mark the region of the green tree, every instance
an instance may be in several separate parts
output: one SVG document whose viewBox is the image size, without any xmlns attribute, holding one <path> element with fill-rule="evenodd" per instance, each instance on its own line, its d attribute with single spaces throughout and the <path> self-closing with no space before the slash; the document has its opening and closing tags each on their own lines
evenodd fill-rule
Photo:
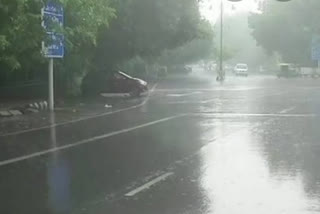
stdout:
<svg viewBox="0 0 320 214">
<path fill-rule="evenodd" d="M 196 61 L 203 60 L 212 59 L 213 57 L 214 50 L 213 45 L 213 41 L 208 39 L 195 39 L 182 46 L 172 50 L 168 50 L 164 51 L 162 55 L 159 57 L 158 61 L 160 64 L 169 65 L 181 65 L 189 63 L 198 62 Z"/>
<path fill-rule="evenodd" d="M 164 0 L 160 1 L 154 0 L 125 0 L 121 1 L 114 1 L 113 5 L 117 10 L 117 18 L 111 22 L 109 29 L 101 29 L 99 36 L 99 43 L 96 57 L 97 63 L 101 69 L 112 66 L 137 55 L 142 57 L 153 58 L 159 56 L 163 50 L 176 48 L 195 38 L 199 37 L 199 33 L 201 32 L 200 17 L 198 2 L 194 0 Z"/>
<path fill-rule="evenodd" d="M 318 12 L 320 8 L 320 2 L 316 0 L 306 0 L 304 1 L 293 1 L 285 3 L 286 4 L 272 1 L 266 3 L 262 14 L 253 14 L 249 19 L 249 24 L 253 31 L 252 35 L 256 39 L 257 43 L 270 53 L 279 53 L 282 57 L 284 61 L 302 64 L 311 64 L 311 45 L 312 35 L 320 33 L 320 27 L 318 23 L 320 16 Z"/>
<path fill-rule="evenodd" d="M 0 64 L 1 70 L 14 70 L 22 68 L 29 70 L 33 63 L 43 61 L 42 57 L 40 53 L 41 42 L 44 35 L 43 30 L 40 24 L 41 14 L 40 15 L 41 1 L 33 0 L 0 0 Z"/>
<path fill-rule="evenodd" d="M 224 23 L 223 41 L 226 54 L 224 58 L 228 64 L 234 65 L 238 63 L 245 63 L 249 65 L 250 69 L 254 70 L 254 69 L 259 67 L 260 65 L 264 65 L 268 64 L 268 67 L 271 66 L 270 60 L 274 56 L 268 56 L 262 47 L 258 46 L 255 39 L 252 35 L 252 29 L 248 25 L 248 19 L 251 13 L 247 12 L 241 12 L 231 15 L 225 16 Z M 217 26 L 219 30 L 220 26 Z M 219 39 L 216 41 L 219 42 Z"/>
<path fill-rule="evenodd" d="M 49 0 L 0 0 L 0 71 L 5 72 L 15 71 L 22 74 L 37 71 L 42 72 L 46 72 L 46 61 L 41 52 L 41 42 L 47 37 L 41 25 L 41 9 Z M 115 10 L 111 8 L 109 0 L 50 0 L 59 2 L 65 7 L 65 20 L 63 32 L 66 40 L 66 55 L 64 60 L 57 60 L 57 72 L 60 72 L 63 80 L 65 79 L 66 75 L 70 76 L 69 80 L 72 80 L 74 75 L 79 75 L 79 71 L 87 70 L 93 67 L 92 63 L 93 54 L 97 44 L 97 39 L 98 29 L 103 26 L 106 30 L 111 19 L 115 18 Z"/>
<path fill-rule="evenodd" d="M 63 86 L 67 86 L 67 89 L 60 87 L 63 90 L 67 90 L 69 93 L 74 94 L 79 92 L 80 80 L 83 75 L 89 71 L 95 70 L 95 66 L 93 63 L 94 54 L 97 47 L 97 39 L 99 28 L 107 29 L 111 20 L 116 17 L 115 14 L 116 11 L 109 5 L 111 4 L 110 0 L 61 0 L 61 2 L 64 6 L 65 10 L 65 21 L 64 32 L 66 40 L 66 51 L 64 59 L 59 61 L 57 66 L 60 73 L 59 83 Z"/>
<path fill-rule="evenodd" d="M 190 63 L 195 62 L 201 60 L 213 59 L 215 51 L 214 44 L 214 34 L 212 25 L 206 20 L 201 20 L 199 27 L 198 34 L 197 38 L 192 40 L 181 46 L 176 48 L 163 51 L 159 58 L 158 57 L 157 62 L 161 64 L 172 65 L 178 65 Z"/>
</svg>

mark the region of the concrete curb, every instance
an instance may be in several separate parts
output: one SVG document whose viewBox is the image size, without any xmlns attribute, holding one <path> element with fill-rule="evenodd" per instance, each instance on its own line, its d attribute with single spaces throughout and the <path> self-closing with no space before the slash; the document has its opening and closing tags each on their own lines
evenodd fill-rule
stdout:
<svg viewBox="0 0 320 214">
<path fill-rule="evenodd" d="M 24 113 L 20 110 L 14 109 L 10 110 L 1 110 L 0 113 L 0 117 L 8 117 L 21 115 Z"/>
<path fill-rule="evenodd" d="M 37 102 L 31 103 L 26 106 L 28 110 L 29 109 L 35 109 L 41 111 L 48 110 L 48 105 L 47 101 L 39 101 L 41 102 Z"/>
<path fill-rule="evenodd" d="M 48 110 L 48 105 L 47 101 L 38 101 L 40 102 L 35 102 L 24 105 L 19 107 L 15 107 L 5 110 L 0 110 L 0 118 L 3 117 L 8 117 L 17 116 L 30 113 L 39 113 L 37 112 Z"/>
</svg>

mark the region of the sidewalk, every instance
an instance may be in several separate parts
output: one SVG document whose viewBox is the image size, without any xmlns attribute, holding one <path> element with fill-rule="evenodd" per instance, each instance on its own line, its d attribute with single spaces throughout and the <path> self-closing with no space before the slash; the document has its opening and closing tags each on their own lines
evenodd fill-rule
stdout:
<svg viewBox="0 0 320 214">
<path fill-rule="evenodd" d="M 143 96 L 142 98 L 130 99 L 109 99 L 101 100 L 98 102 L 74 102 L 58 104 L 55 109 L 55 121 L 53 122 L 51 120 L 51 113 L 47 111 L 43 111 L 38 113 L 31 114 L 27 114 L 19 115 L 11 117 L 0 117 L 0 136 L 13 134 L 17 132 L 21 132 L 32 129 L 38 129 L 38 128 L 51 126 L 52 124 L 59 124 L 87 118 L 92 117 L 111 112 L 136 106 L 142 103 L 145 98 Z M 9 103 L 3 104 L 0 106 L 4 109 L 9 107 Z"/>
</svg>

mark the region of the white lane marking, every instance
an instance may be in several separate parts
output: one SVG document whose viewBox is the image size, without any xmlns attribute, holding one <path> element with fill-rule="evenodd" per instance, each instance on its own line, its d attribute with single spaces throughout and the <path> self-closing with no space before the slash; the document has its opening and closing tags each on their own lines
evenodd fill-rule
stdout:
<svg viewBox="0 0 320 214">
<path fill-rule="evenodd" d="M 159 83 L 155 83 L 155 84 L 151 89 L 150 91 L 151 93 L 154 92 L 154 91 L 156 88 L 158 84 Z"/>
<path fill-rule="evenodd" d="M 295 109 L 297 107 L 291 107 L 286 109 L 285 109 L 279 112 L 281 114 L 285 114 Z"/>
<path fill-rule="evenodd" d="M 167 104 L 199 104 L 202 102 L 196 102 L 182 101 L 169 101 L 171 102 L 167 102 Z"/>
<path fill-rule="evenodd" d="M 130 93 L 101 93 L 100 95 L 103 97 L 111 98 L 114 97 L 130 97 Z"/>
<path fill-rule="evenodd" d="M 185 88 L 167 89 L 158 89 L 155 91 L 160 92 L 169 92 L 186 91 L 209 91 L 207 92 L 214 91 L 240 91 L 255 90 L 259 90 L 264 89 L 266 88 L 253 87 L 251 88 L 215 88 L 211 89 L 205 88 Z"/>
<path fill-rule="evenodd" d="M 143 102 L 137 105 L 132 106 L 125 108 L 113 111 L 95 115 L 91 116 L 84 117 L 77 119 L 64 122 L 60 123 L 56 123 L 51 125 L 43 126 L 41 127 L 28 129 L 20 131 L 12 132 L 5 134 L 0 135 L 0 137 L 4 137 L 9 136 L 31 132 L 45 129 L 50 128 L 61 126 L 74 123 L 80 122 L 86 120 L 92 119 L 105 116 L 122 112 L 127 111 L 138 108 L 146 104 L 149 99 L 151 95 L 154 91 L 157 86 L 157 82 L 152 88 L 150 91 L 150 92 Z"/>
<path fill-rule="evenodd" d="M 271 113 L 215 113 L 205 112 L 201 113 L 201 112 L 199 113 L 192 113 L 189 115 L 198 116 L 205 116 L 222 117 L 231 117 L 229 118 L 236 117 L 319 117 L 320 115 L 314 114 L 289 114 Z"/>
<path fill-rule="evenodd" d="M 129 128 L 124 129 L 117 131 L 111 132 L 103 135 L 97 136 L 79 141 L 72 144 L 68 144 L 66 145 L 53 148 L 30 154 L 14 158 L 2 161 L 0 161 L 0 166 L 2 166 L 18 162 L 37 157 L 45 155 L 59 151 L 68 149 L 79 146 L 85 144 L 91 143 L 95 141 L 107 138 L 124 133 L 133 131 L 139 129 L 143 128 L 157 124 L 185 116 L 185 114 L 181 114 L 181 115 L 169 117 L 139 125 Z"/>
<path fill-rule="evenodd" d="M 151 89 L 148 95 L 145 99 L 141 104 L 139 107 L 144 106 L 149 100 L 151 95 L 155 90 L 158 84 L 157 82 Z"/>
<path fill-rule="evenodd" d="M 203 92 L 201 92 L 197 91 L 199 92 L 194 92 L 182 94 L 168 94 L 165 96 L 170 97 L 182 97 L 189 96 L 197 94 L 201 94 Z"/>
<path fill-rule="evenodd" d="M 287 93 L 289 92 L 279 92 L 281 93 L 277 93 L 262 95 L 254 97 L 253 98 L 257 99 L 269 97 L 282 95 Z M 217 98 L 213 98 L 215 99 L 211 99 L 199 102 L 202 104 L 206 104 L 214 101 L 219 100 L 221 101 L 221 99 Z M 250 97 L 243 97 L 243 101 L 244 100 L 248 98 Z"/>
<path fill-rule="evenodd" d="M 265 98 L 275 96 L 277 96 L 289 93 L 288 91 L 284 91 L 282 92 L 272 93 L 270 94 L 258 95 L 255 97 L 252 98 L 257 98 L 257 99 L 261 98 Z"/>
<path fill-rule="evenodd" d="M 221 101 L 221 99 L 219 98 L 215 98 L 206 100 L 198 101 L 173 101 L 167 103 L 169 104 L 206 104 L 219 100 L 217 101 Z M 276 93 L 264 95 L 258 96 L 254 98 L 258 99 L 267 97 L 276 96 L 282 95 L 287 93 L 289 92 L 279 92 L 281 93 Z M 243 97 L 243 100 L 247 98 L 248 97 Z M 227 100 L 226 98 L 225 100 Z"/>
<path fill-rule="evenodd" d="M 219 100 L 218 101 L 220 100 L 221 101 L 219 98 L 215 98 L 213 99 L 206 100 L 199 102 L 202 104 L 206 104 L 211 102 Z"/>
<path fill-rule="evenodd" d="M 145 190 L 150 188 L 152 186 L 162 181 L 167 179 L 169 177 L 173 175 L 175 173 L 169 172 L 167 173 L 166 173 L 162 175 L 139 187 L 125 194 L 125 196 L 130 197 L 131 197 Z"/>
</svg>

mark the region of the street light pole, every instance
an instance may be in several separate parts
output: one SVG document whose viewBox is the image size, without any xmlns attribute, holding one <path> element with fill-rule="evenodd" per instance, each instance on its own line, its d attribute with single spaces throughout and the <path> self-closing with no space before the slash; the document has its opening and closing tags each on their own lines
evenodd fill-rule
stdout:
<svg viewBox="0 0 320 214">
<path fill-rule="evenodd" d="M 217 81 L 221 81 L 220 82 L 224 81 L 225 75 L 223 69 L 223 16 L 224 14 L 223 9 L 223 0 L 220 0 L 220 48 L 219 59 L 220 63 L 219 64 L 219 72 L 217 77 Z M 227 1 L 234 2 L 240 2 L 243 0 L 229 0 Z M 287 2 L 292 0 L 275 0 L 281 2 Z"/>
<path fill-rule="evenodd" d="M 223 76 L 223 0 L 221 0 L 220 5 L 220 55 L 219 72 L 219 77 L 220 81 L 222 80 Z"/>
</svg>

